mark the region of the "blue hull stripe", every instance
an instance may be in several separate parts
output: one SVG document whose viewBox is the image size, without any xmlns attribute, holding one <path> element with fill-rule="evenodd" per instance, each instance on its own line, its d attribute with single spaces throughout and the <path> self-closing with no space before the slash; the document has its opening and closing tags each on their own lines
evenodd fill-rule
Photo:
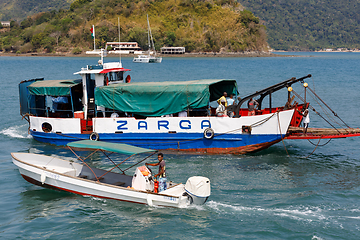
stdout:
<svg viewBox="0 0 360 240">
<path fill-rule="evenodd" d="M 150 134 L 146 133 L 133 133 L 103 134 L 99 133 L 99 140 L 118 143 L 125 143 L 141 147 L 145 147 L 153 149 L 180 149 L 184 150 L 188 149 L 219 148 L 233 148 L 275 142 L 281 140 L 281 135 L 244 135 L 240 134 L 236 135 L 232 134 L 221 134 L 217 136 L 215 135 L 213 139 L 205 139 L 201 133 L 154 133 Z M 58 145 L 66 145 L 68 142 L 85 139 L 89 139 L 90 134 L 68 134 L 46 133 L 33 131 L 29 131 L 35 140 L 42 142 Z"/>
</svg>

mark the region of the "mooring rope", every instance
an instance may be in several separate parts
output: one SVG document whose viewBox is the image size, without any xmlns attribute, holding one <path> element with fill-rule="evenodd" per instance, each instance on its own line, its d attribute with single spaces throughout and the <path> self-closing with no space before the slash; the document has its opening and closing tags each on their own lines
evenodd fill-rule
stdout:
<svg viewBox="0 0 360 240">
<path fill-rule="evenodd" d="M 319 143 L 316 145 L 320 146 L 324 146 L 328 144 L 332 139 L 330 138 L 325 144 L 319 145 Z M 306 139 L 313 145 L 316 146 L 313 142 L 310 141 L 310 139 Z"/>
<path fill-rule="evenodd" d="M 88 138 L 83 138 L 72 136 L 66 135 L 61 133 L 55 132 L 56 134 L 62 136 L 66 137 L 71 138 L 82 140 L 88 140 Z"/>
<path fill-rule="evenodd" d="M 281 138 L 284 148 L 288 156 L 291 157 L 290 154 L 289 154 L 285 144 L 284 139 L 282 136 L 280 123 L 279 114 L 278 117 L 278 122 Z M 329 139 L 329 141 L 323 145 L 319 145 L 321 138 L 322 137 L 320 137 L 318 142 L 316 146 L 312 152 L 304 159 L 306 159 L 312 155 L 314 153 L 318 146 L 324 146 L 329 143 L 332 139 Z M 309 139 L 308 140 L 309 142 L 314 145 Z"/>
<path fill-rule="evenodd" d="M 290 156 L 287 150 L 286 146 L 284 142 L 284 140 L 282 136 L 281 127 L 280 123 L 279 114 L 277 114 L 277 117 L 279 129 L 282 142 L 285 150 L 288 156 L 290 157 Z"/>
<path fill-rule="evenodd" d="M 320 136 L 318 143 L 315 147 L 314 149 L 305 159 L 309 158 L 315 151 L 319 145 L 321 138 Z M 328 142 L 330 142 L 329 140 Z M 331 139 L 330 138 L 330 140 L 331 140 Z"/>
</svg>

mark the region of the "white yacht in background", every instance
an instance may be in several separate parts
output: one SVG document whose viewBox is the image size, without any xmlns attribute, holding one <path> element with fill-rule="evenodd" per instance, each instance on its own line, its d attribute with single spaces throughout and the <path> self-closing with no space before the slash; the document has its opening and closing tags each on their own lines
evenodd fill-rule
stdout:
<svg viewBox="0 0 360 240">
<path fill-rule="evenodd" d="M 134 57 L 133 62 L 138 63 L 161 63 L 162 59 L 162 57 L 156 57 L 156 53 L 154 44 L 153 40 L 149 23 L 148 15 L 147 14 L 148 32 L 148 39 L 149 49 L 147 52 L 147 54 L 138 55 L 137 57 Z M 153 49 L 153 51 L 150 50 Z"/>
</svg>

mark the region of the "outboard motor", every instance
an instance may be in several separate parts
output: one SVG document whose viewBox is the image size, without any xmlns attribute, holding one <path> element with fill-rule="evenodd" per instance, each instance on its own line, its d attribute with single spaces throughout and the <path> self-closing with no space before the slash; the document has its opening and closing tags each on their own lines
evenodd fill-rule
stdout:
<svg viewBox="0 0 360 240">
<path fill-rule="evenodd" d="M 185 190 L 188 195 L 189 201 L 190 199 L 190 204 L 193 204 L 200 205 L 205 203 L 210 195 L 211 190 L 210 187 L 210 181 L 208 178 L 199 176 L 193 176 L 188 179 L 185 185 Z"/>
<path fill-rule="evenodd" d="M 154 184 L 152 180 L 151 173 L 147 167 L 145 166 L 141 166 L 136 169 L 136 170 L 132 180 L 132 187 L 135 189 L 145 191 L 153 191 L 154 189 Z"/>
</svg>

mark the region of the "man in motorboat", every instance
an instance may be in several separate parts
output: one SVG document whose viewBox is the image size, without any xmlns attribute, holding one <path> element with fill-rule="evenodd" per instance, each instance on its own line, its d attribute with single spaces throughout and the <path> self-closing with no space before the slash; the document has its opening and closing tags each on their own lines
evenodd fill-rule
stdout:
<svg viewBox="0 0 360 240">
<path fill-rule="evenodd" d="M 157 175 L 156 173 L 154 176 L 154 178 L 157 178 L 158 176 L 159 186 L 158 191 L 160 192 L 165 190 L 167 189 L 166 182 L 167 181 L 166 176 L 166 165 L 164 160 L 163 159 L 163 153 L 158 153 L 158 162 L 156 163 L 145 163 L 146 166 L 159 166 L 159 170 Z"/>
</svg>

